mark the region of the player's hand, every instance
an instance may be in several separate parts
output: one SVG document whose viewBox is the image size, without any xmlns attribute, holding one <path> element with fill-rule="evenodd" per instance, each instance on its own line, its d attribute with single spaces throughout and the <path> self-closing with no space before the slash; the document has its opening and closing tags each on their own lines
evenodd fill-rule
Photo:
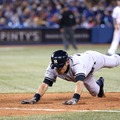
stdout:
<svg viewBox="0 0 120 120">
<path fill-rule="evenodd" d="M 37 103 L 37 100 L 35 98 L 31 98 L 33 99 L 25 100 L 21 101 L 21 104 L 33 104 Z"/>
<path fill-rule="evenodd" d="M 38 102 L 40 100 L 41 96 L 39 93 L 36 93 L 32 99 L 26 100 L 21 101 L 21 104 L 34 104 Z"/>
<path fill-rule="evenodd" d="M 78 100 L 79 99 L 73 98 L 71 99 L 66 101 L 62 104 L 69 105 L 73 105 L 77 104 Z"/>
</svg>

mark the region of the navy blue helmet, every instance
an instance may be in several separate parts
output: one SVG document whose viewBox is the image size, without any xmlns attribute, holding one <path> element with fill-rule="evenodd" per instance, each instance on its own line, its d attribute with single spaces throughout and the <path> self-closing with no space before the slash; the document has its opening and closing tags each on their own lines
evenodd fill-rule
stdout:
<svg viewBox="0 0 120 120">
<path fill-rule="evenodd" d="M 54 52 L 53 53 L 51 57 L 51 68 L 54 69 L 54 67 L 58 68 L 62 68 L 65 64 L 68 59 L 68 55 L 67 52 L 66 52 L 62 50 L 58 50 Z"/>
</svg>

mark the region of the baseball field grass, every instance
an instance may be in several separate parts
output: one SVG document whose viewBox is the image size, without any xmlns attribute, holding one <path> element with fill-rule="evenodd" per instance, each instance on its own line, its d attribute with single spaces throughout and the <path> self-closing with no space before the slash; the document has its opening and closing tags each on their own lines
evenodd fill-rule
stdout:
<svg viewBox="0 0 120 120">
<path fill-rule="evenodd" d="M 52 52 L 59 49 L 63 49 L 63 45 L 40 45 L 38 46 L 0 46 L 0 94 L 6 94 L 10 93 L 12 94 L 19 93 L 19 94 L 23 93 L 27 94 L 32 93 L 34 94 L 37 90 L 39 86 L 42 82 L 44 78 L 45 71 L 50 61 L 50 59 Z M 119 110 L 115 111 L 99 111 L 79 112 L 70 112 L 50 114 L 41 114 L 26 116 L 0 116 L 0 120 L 10 120 L 14 119 L 15 120 L 19 119 L 19 120 L 23 119 L 28 120 L 38 120 L 36 119 L 43 120 L 120 120 L 120 107 Z M 105 80 L 105 91 L 110 92 L 120 92 L 120 67 L 115 67 L 117 68 L 109 69 L 103 69 L 97 72 L 96 71 L 95 77 L 97 78 L 101 76 L 104 76 Z M 55 93 L 70 92 L 74 92 L 75 84 L 76 83 L 67 82 L 60 79 L 57 79 L 59 80 L 55 83 L 53 87 L 48 89 L 47 93 Z M 72 47 L 67 52 L 71 55 L 75 53 L 83 52 L 87 50 L 93 50 L 106 54 L 108 47 L 109 49 L 109 44 L 105 45 L 101 44 L 102 45 L 82 44 L 78 44 L 79 48 L 76 52 Z M 117 52 L 120 53 L 120 47 Z M 85 92 L 88 90 L 84 89 L 84 90 Z"/>
</svg>

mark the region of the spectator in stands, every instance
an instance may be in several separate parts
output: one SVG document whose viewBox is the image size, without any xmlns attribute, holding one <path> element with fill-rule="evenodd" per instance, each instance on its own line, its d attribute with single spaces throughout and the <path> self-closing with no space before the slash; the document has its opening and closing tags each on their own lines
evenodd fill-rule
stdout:
<svg viewBox="0 0 120 120">
<path fill-rule="evenodd" d="M 33 23 L 34 25 L 33 21 L 32 16 L 31 18 L 32 13 L 29 7 L 28 7 L 24 9 L 23 12 L 22 16 L 21 17 L 21 21 L 23 25 L 23 27 L 33 27 Z"/>
<path fill-rule="evenodd" d="M 96 26 L 100 26 L 102 23 L 102 14 L 99 12 L 98 12 L 95 17 L 96 22 Z"/>
<path fill-rule="evenodd" d="M 4 27 L 5 29 L 7 27 L 6 24 L 7 21 L 6 20 L 3 16 L 1 19 L 0 17 L 0 28 Z"/>
<path fill-rule="evenodd" d="M 112 22 L 111 18 L 110 13 L 113 9 L 115 6 L 115 1 L 107 0 L 84 0 L 20 0 L 0 0 L 0 7 L 2 7 L 2 11 L 0 8 L 0 12 L 2 12 L 2 16 L 5 20 L 6 21 L 5 23 L 7 27 L 44 27 L 59 27 L 58 21 L 58 17 L 61 11 L 62 11 L 61 4 L 65 4 L 67 1 L 67 3 L 72 11 L 74 12 L 77 21 L 78 26 L 84 26 L 86 27 L 92 16 L 97 23 L 97 25 L 103 24 L 103 23 L 108 26 L 112 26 Z M 81 20 L 82 19 L 87 20 L 84 22 L 80 22 Z M 111 8 L 110 9 L 110 10 L 107 9 Z M 105 14 L 104 12 L 105 10 Z M 15 17 L 15 21 L 14 19 Z"/>
<path fill-rule="evenodd" d="M 88 28 L 92 28 L 96 26 L 96 21 L 93 16 L 90 16 L 88 19 Z"/>
<path fill-rule="evenodd" d="M 19 16 L 17 12 L 13 12 L 15 13 L 10 17 L 10 19 L 8 23 L 8 27 L 15 28 L 22 28 L 22 25 L 21 25 Z"/>
<path fill-rule="evenodd" d="M 85 15 L 83 14 L 80 21 L 80 27 L 83 28 L 88 28 L 88 22 Z"/>
<path fill-rule="evenodd" d="M 113 25 L 113 19 L 111 14 L 112 12 L 110 8 L 109 8 L 105 10 L 102 20 L 104 24 L 105 25 L 109 27 L 112 27 Z"/>
<path fill-rule="evenodd" d="M 6 29 L 7 25 L 7 17 L 6 19 L 4 12 L 3 7 L 4 6 L 0 5 L 0 28 L 4 28 L 5 27 Z"/>
</svg>

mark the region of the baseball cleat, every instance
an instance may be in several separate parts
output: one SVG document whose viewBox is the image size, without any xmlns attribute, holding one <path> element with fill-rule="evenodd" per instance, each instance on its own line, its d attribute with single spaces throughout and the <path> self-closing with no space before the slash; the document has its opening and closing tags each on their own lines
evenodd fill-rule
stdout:
<svg viewBox="0 0 120 120">
<path fill-rule="evenodd" d="M 120 53 L 118 53 L 116 54 L 120 56 Z"/>
<path fill-rule="evenodd" d="M 100 90 L 98 94 L 98 97 L 103 97 L 104 95 L 104 88 L 103 90 L 104 84 L 104 78 L 102 77 L 100 77 L 97 81 L 96 83 L 100 86 Z"/>
</svg>

